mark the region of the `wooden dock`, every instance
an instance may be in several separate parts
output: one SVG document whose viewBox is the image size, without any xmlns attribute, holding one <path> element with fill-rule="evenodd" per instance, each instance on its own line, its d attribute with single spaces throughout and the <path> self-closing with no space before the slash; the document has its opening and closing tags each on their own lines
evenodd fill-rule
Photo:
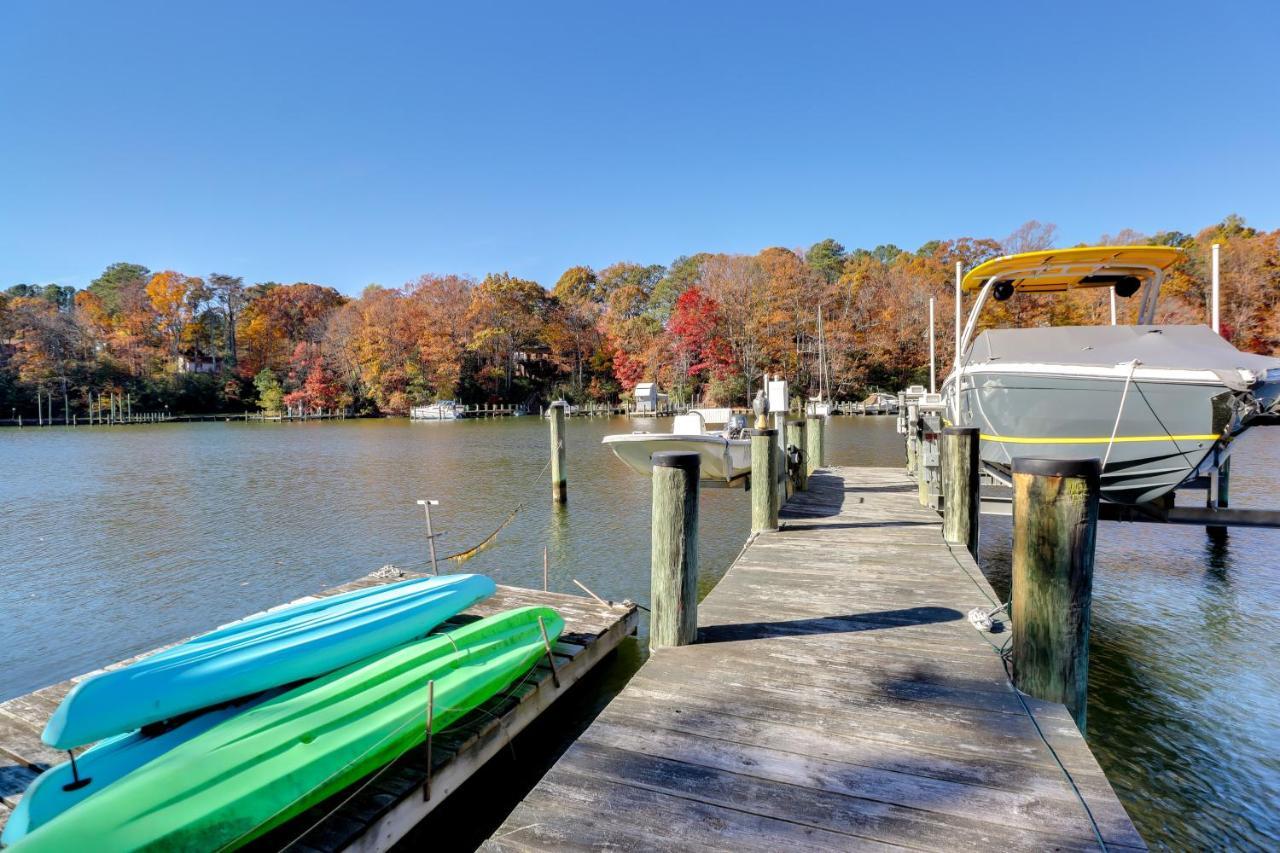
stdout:
<svg viewBox="0 0 1280 853">
<path fill-rule="evenodd" d="M 843 469 L 815 471 L 807 492 L 794 494 L 783 510 L 783 530 L 757 536 L 699 607 L 699 644 L 659 650 L 487 841 L 488 850 L 697 849 L 784 851 L 896 847 L 957 850 L 1142 849 L 1142 841 L 1064 706 L 1020 695 L 1011 688 L 997 649 L 1009 633 L 981 633 L 965 618 L 972 607 L 993 608 L 995 595 L 967 551 L 944 544 L 938 514 L 919 505 L 916 484 L 898 469 Z"/>
<path fill-rule="evenodd" d="M 566 628 L 554 648 L 559 686 L 555 685 L 549 665 L 543 660 L 528 680 L 488 702 L 433 739 L 431 798 L 425 801 L 422 793 L 426 772 L 425 749 L 401 757 L 362 790 L 363 780 L 254 843 L 255 849 L 291 849 L 301 851 L 386 850 L 447 798 L 450 794 L 637 628 L 638 612 L 633 604 L 603 605 L 589 598 L 499 585 L 497 593 L 444 625 L 459 625 L 506 609 L 533 604 L 554 607 L 565 620 Z M 65 761 L 66 754 L 44 746 L 38 737 L 50 715 L 79 677 L 0 703 L 0 829 L 30 781 L 51 764 Z M 418 575 L 383 571 L 319 593 L 323 597 Z M 139 658 L 133 658 L 108 667 L 114 669 Z"/>
</svg>

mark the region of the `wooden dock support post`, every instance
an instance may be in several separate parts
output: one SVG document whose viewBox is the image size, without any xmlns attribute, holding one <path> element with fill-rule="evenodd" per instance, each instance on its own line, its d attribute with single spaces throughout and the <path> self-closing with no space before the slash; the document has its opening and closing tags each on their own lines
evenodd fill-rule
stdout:
<svg viewBox="0 0 1280 853">
<path fill-rule="evenodd" d="M 945 541 L 954 545 L 964 545 L 976 559 L 978 548 L 978 531 L 980 507 L 979 484 L 979 429 L 963 427 L 947 427 L 943 430 L 941 442 L 942 505 L 944 518 L 943 532 Z"/>
<path fill-rule="evenodd" d="M 1021 457 L 1013 461 L 1012 626 L 1012 661 L 1014 686 L 1037 698 L 1064 703 L 1083 734 L 1086 728 L 1088 656 L 1092 584 L 1099 503 L 1101 463 L 1096 459 L 1059 460 Z"/>
<path fill-rule="evenodd" d="M 567 486 L 565 462 L 565 404 L 558 402 L 551 404 L 550 419 L 550 440 L 552 457 L 551 464 L 551 479 L 553 503 L 562 504 L 567 502 Z"/>
<path fill-rule="evenodd" d="M 916 405 L 913 403 L 908 405 L 907 410 L 906 436 L 907 474 L 913 478 L 918 476 L 919 449 L 918 444 L 918 411 Z"/>
<path fill-rule="evenodd" d="M 805 446 L 807 475 L 810 475 L 821 466 L 822 446 L 822 432 L 824 420 L 821 416 L 814 416 L 806 417 L 805 438 Z"/>
<path fill-rule="evenodd" d="M 1230 493 L 1230 471 L 1231 461 L 1229 457 L 1212 473 L 1207 502 L 1212 509 L 1225 509 L 1229 507 Z M 1227 535 L 1227 528 L 1222 525 L 1206 525 L 1206 533 L 1215 540 L 1224 540 Z"/>
<path fill-rule="evenodd" d="M 807 491 L 809 466 L 807 436 L 807 419 L 798 419 L 787 422 L 787 445 L 796 447 L 800 455 L 799 461 L 792 472 L 792 486 L 795 491 Z"/>
<path fill-rule="evenodd" d="M 651 588 L 650 649 L 693 644 L 697 629 L 698 531 L 698 507 L 700 468 L 700 455 L 690 450 L 652 453 Z"/>
<path fill-rule="evenodd" d="M 930 507 L 930 495 L 929 472 L 926 460 L 930 453 L 929 427 L 926 423 L 922 430 L 921 437 L 917 447 L 917 458 L 916 463 L 917 473 L 916 477 L 918 490 L 918 499 L 921 506 Z"/>
<path fill-rule="evenodd" d="M 749 431 L 751 438 L 751 481 L 752 533 L 778 531 L 778 499 L 777 456 L 775 447 L 776 429 L 755 429 Z"/>
</svg>

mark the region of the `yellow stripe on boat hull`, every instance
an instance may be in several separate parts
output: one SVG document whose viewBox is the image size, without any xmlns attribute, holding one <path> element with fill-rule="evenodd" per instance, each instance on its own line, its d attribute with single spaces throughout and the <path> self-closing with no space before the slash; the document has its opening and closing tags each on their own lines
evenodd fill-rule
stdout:
<svg viewBox="0 0 1280 853">
<path fill-rule="evenodd" d="M 980 440 L 1002 443 L 1023 444 L 1105 444 L 1113 442 L 1109 436 L 1097 437 L 1021 437 L 980 434 Z M 1220 436 L 1212 434 L 1194 435 L 1125 436 L 1116 436 L 1113 443 L 1153 442 L 1158 441 L 1216 441 Z"/>
</svg>

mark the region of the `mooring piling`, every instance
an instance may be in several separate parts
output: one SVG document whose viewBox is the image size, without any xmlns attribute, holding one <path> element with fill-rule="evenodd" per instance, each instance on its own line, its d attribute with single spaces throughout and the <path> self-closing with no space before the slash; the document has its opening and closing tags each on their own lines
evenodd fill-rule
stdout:
<svg viewBox="0 0 1280 853">
<path fill-rule="evenodd" d="M 551 482 L 553 503 L 562 504 L 567 502 L 567 491 L 565 447 L 565 403 L 558 401 L 551 404 L 550 418 L 551 470 Z"/>
<path fill-rule="evenodd" d="M 775 531 L 779 528 L 777 457 L 775 447 L 776 429 L 750 429 L 751 445 L 751 480 L 752 533 Z"/>
<path fill-rule="evenodd" d="M 810 475 L 821 466 L 820 458 L 822 454 L 822 437 L 821 432 L 823 428 L 824 420 L 822 416 L 812 415 L 806 417 L 805 442 L 804 448 L 806 456 L 806 474 Z"/>
<path fill-rule="evenodd" d="M 976 558 L 978 547 L 980 501 L 979 490 L 979 429 L 963 427 L 947 427 L 942 431 L 941 446 L 942 504 L 944 523 L 943 528 L 944 538 L 948 544 L 965 546 Z"/>
<path fill-rule="evenodd" d="M 787 422 L 787 446 L 795 448 L 799 456 L 794 466 L 790 466 L 792 487 L 796 491 L 806 491 L 808 487 L 808 478 L 809 468 L 807 436 L 807 419 L 796 419 Z"/>
<path fill-rule="evenodd" d="M 689 645 L 695 641 L 697 629 L 698 527 L 698 509 L 700 458 L 699 453 L 687 451 L 656 452 L 652 456 L 651 576 L 650 649 Z"/>
<path fill-rule="evenodd" d="M 1013 460 L 1012 625 L 1012 662 L 1014 686 L 1037 698 L 1064 703 L 1083 734 L 1086 728 L 1088 656 L 1092 584 L 1100 490 L 1101 463 L 1096 459 L 1045 459 L 1022 457 Z"/>
<path fill-rule="evenodd" d="M 910 403 L 907 408 L 906 433 L 906 448 L 907 474 L 913 478 L 918 476 L 918 459 L 919 455 L 918 438 L 918 410 L 915 403 Z"/>
</svg>

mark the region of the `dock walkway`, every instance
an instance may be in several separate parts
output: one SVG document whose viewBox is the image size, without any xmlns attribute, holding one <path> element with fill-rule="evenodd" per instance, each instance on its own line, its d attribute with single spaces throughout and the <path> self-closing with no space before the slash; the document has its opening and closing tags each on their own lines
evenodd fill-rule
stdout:
<svg viewBox="0 0 1280 853">
<path fill-rule="evenodd" d="M 487 842 L 488 850 L 665 849 L 799 850 L 898 847 L 965 850 L 1143 848 L 1143 843 L 1064 706 L 1019 696 L 1012 690 L 996 648 L 1008 634 L 981 634 L 965 618 L 971 607 L 993 607 L 994 594 L 968 552 L 943 544 L 939 515 L 918 505 L 916 484 L 897 469 L 842 468 L 818 471 L 783 510 L 783 530 L 755 538 L 699 608 L 699 644 L 658 650 Z"/>
</svg>

